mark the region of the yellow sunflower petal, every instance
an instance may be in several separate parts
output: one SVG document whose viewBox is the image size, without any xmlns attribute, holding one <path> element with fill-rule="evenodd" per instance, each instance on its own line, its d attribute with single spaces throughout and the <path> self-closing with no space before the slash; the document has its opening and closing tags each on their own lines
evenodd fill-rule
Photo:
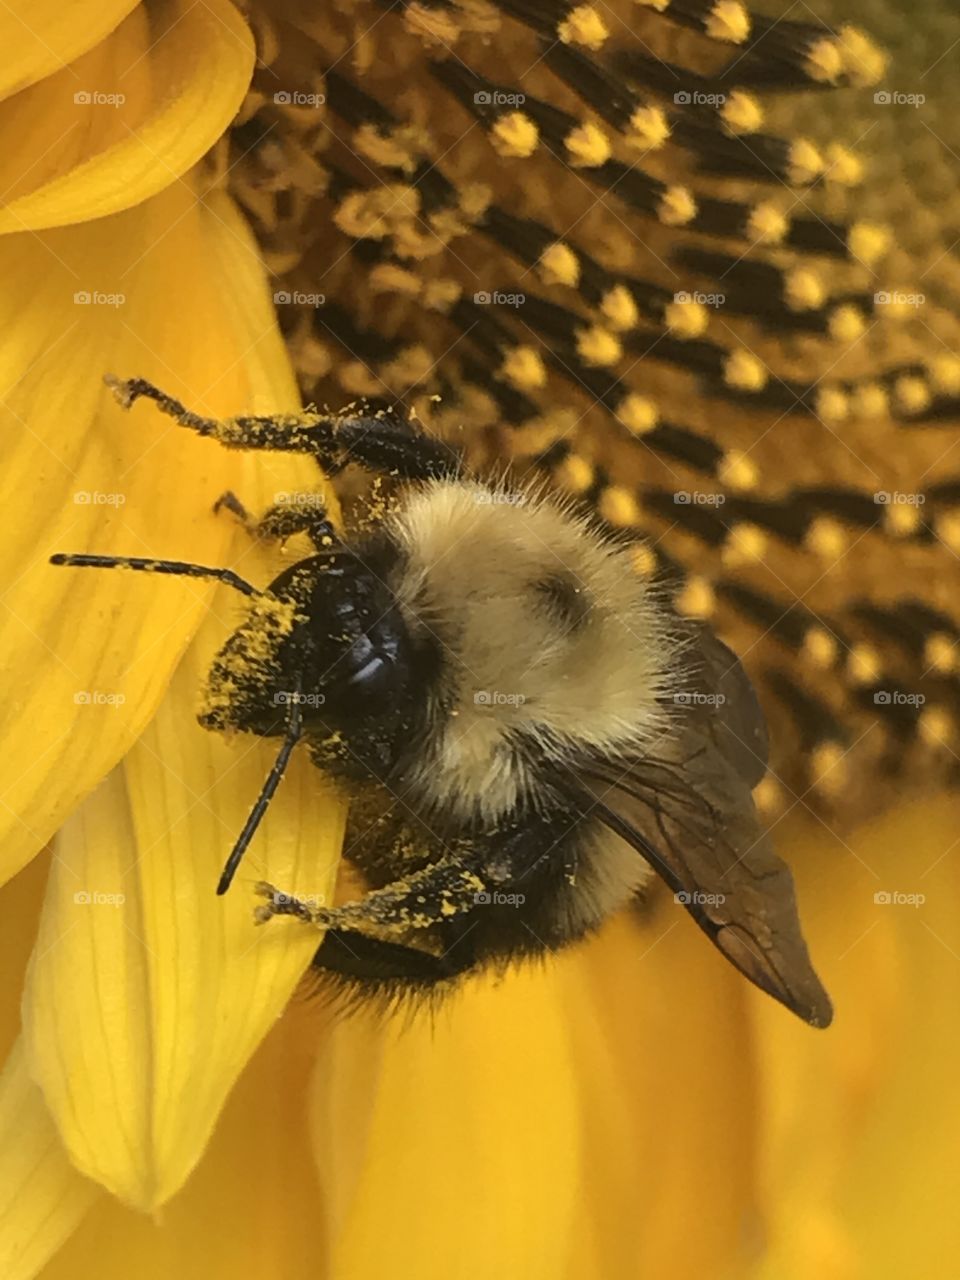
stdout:
<svg viewBox="0 0 960 1280">
<path fill-rule="evenodd" d="M 296 893 L 330 894 L 340 841 L 339 809 L 305 755 L 296 760 L 273 803 L 229 895 L 218 899 L 214 891 L 221 867 L 269 768 L 277 747 L 243 737 L 229 743 L 194 723 L 196 692 L 237 600 L 218 598 L 210 618 L 178 670 L 157 716 L 121 765 L 69 820 L 59 837 L 23 1013 L 33 1069 L 76 1166 L 132 1205 L 149 1210 L 163 1203 L 181 1186 L 203 1151 L 225 1098 L 247 1060 L 285 1005 L 320 938 L 316 931 L 288 919 L 258 929 L 253 922 L 253 881 L 262 877 Z"/>
<path fill-rule="evenodd" d="M 640 925 L 625 916 L 614 920 L 565 972 L 570 1025 L 577 1030 L 578 1075 L 584 1092 L 584 1163 L 591 1173 L 581 1209 L 586 1221 L 575 1239 L 568 1280 L 604 1280 L 608 1277 L 670 1277 L 674 1280 L 740 1275 L 746 1241 L 756 1226 L 754 1090 L 751 1029 L 746 1014 L 746 983 L 719 955 L 680 907 L 667 900 Z"/>
<path fill-rule="evenodd" d="M 249 1280 L 319 1280 L 324 1225 L 305 1114 L 307 1083 L 319 1034 L 315 1006 L 299 1003 L 275 1026 L 237 1083 L 203 1160 L 183 1191 L 159 1214 L 149 1218 L 104 1197 L 68 1243 L 42 1273 L 42 1280 L 75 1280 L 88 1275 L 107 1280 Z"/>
<path fill-rule="evenodd" d="M 0 1274 L 7 1280 L 30 1280 L 75 1228 L 99 1194 L 96 1185 L 76 1172 L 68 1159 L 39 1089 L 30 1079 L 22 1047 L 18 1046 L 11 1054 L 0 1077 Z"/>
<path fill-rule="evenodd" d="M 248 28 L 229 0 L 165 0 L 157 5 L 137 7 L 110 36 L 68 66 L 0 104 L 0 189 L 4 194 L 0 233 L 55 227 L 99 217 L 132 207 L 178 180 L 216 141 L 237 111 L 249 85 L 254 59 L 253 40 Z"/>
<path fill-rule="evenodd" d="M 31 0 L 29 7 L 6 4 L 0 7 L 0 100 L 60 69 L 94 46 L 119 24 L 140 0 L 81 0 L 67 5 L 58 0 Z"/>
<path fill-rule="evenodd" d="M 152 715 L 175 665 L 212 596 L 202 583 L 125 574 L 50 567 L 47 556 L 60 550 L 155 555 L 219 565 L 236 530 L 231 520 L 212 516 L 211 505 L 227 487 L 243 493 L 245 474 L 266 476 L 264 494 L 297 486 L 270 482 L 281 464 L 260 454 L 257 466 L 185 431 L 143 405 L 124 415 L 101 383 L 107 371 L 151 377 L 205 413 L 294 408 L 296 395 L 255 248 L 229 200 L 213 194 L 200 206 L 185 184 L 176 184 L 158 197 L 126 213 L 71 229 L 0 239 L 0 323 L 6 336 L 0 355 L 0 508 L 4 513 L 0 574 L 6 584 L 0 626 L 4 666 L 0 705 L 0 734 L 9 745 L 0 774 L 0 879 L 9 875 L 46 842 L 70 810 L 116 763 Z M 73 303 L 79 289 L 88 300 Z"/>
<path fill-rule="evenodd" d="M 581 1228 L 579 1149 L 581 1124 L 568 1025 L 564 1021 L 556 970 L 530 967 L 499 985 L 487 978 L 470 982 L 433 1017 L 423 1011 L 413 1024 L 358 1014 L 335 1025 L 318 1060 L 314 1086 L 313 1131 L 323 1193 L 331 1212 L 331 1246 L 326 1273 L 340 1280 L 365 1280 L 376 1275 L 418 1276 L 418 1280 L 485 1280 L 494 1275 L 550 1280 L 563 1276 L 572 1236 Z"/>
<path fill-rule="evenodd" d="M 956 799 L 945 798 L 903 808 L 841 839 L 822 826 L 794 829 L 790 841 L 809 943 L 836 1007 L 836 1019 L 827 1035 L 811 1038 L 760 1000 L 755 1006 L 761 1055 L 760 1132 L 764 1136 L 761 1178 L 768 1204 L 768 1246 L 756 1280 L 805 1280 L 810 1275 L 839 1280 L 946 1274 L 960 1244 L 954 1203 L 960 1125 L 950 1105 L 960 1041 L 954 1012 L 960 999 L 960 916 L 958 912 Z"/>
</svg>

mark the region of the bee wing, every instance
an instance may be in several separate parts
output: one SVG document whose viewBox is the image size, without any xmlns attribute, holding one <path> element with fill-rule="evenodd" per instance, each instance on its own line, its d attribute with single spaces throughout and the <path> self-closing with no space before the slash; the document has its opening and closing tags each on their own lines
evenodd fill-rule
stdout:
<svg viewBox="0 0 960 1280">
<path fill-rule="evenodd" d="M 719 749 L 729 756 L 737 771 L 751 789 L 762 779 L 767 770 L 769 745 L 765 719 L 753 686 L 735 653 L 704 626 L 698 636 L 701 677 L 706 688 L 718 695 L 715 714 L 705 719 L 704 729 L 710 733 Z"/>
<path fill-rule="evenodd" d="M 767 736 L 763 716 L 753 688 L 734 653 L 704 629 L 698 639 L 699 672 L 706 688 L 723 696 L 682 706 L 675 733 L 671 733 L 671 760 L 594 760 L 582 762 L 576 773 L 591 802 L 590 811 L 648 860 L 718 948 L 746 977 L 814 1026 L 827 1026 L 833 1017 L 831 1003 L 812 966 L 801 931 L 791 873 L 776 853 L 756 814 L 750 790 L 766 771 Z"/>
<path fill-rule="evenodd" d="M 727 761 L 710 752 L 676 769 L 641 763 L 624 773 L 622 763 L 590 767 L 578 774 L 593 803 L 589 811 L 646 858 L 717 947 L 749 979 L 813 1026 L 827 1026 L 833 1017 L 831 1003 L 812 966 L 801 931 L 791 873 L 773 849 L 768 835 L 761 829 L 748 788 Z"/>
</svg>

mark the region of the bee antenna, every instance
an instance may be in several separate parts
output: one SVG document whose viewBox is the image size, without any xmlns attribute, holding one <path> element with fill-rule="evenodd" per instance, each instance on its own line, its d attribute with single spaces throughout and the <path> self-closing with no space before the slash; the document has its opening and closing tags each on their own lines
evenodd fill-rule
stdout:
<svg viewBox="0 0 960 1280">
<path fill-rule="evenodd" d="M 217 895 L 223 895 L 229 889 L 239 864 L 251 841 L 283 776 L 293 750 L 302 735 L 302 714 L 299 700 L 300 686 L 297 680 L 283 743 L 258 797 L 225 864 L 217 886 Z"/>
<path fill-rule="evenodd" d="M 215 580 L 231 587 L 249 596 L 261 595 L 260 591 L 231 570 L 183 562 L 141 557 L 116 556 L 81 553 L 77 554 L 58 553 L 49 557 L 50 564 L 59 566 L 101 568 L 114 568 Z"/>
</svg>

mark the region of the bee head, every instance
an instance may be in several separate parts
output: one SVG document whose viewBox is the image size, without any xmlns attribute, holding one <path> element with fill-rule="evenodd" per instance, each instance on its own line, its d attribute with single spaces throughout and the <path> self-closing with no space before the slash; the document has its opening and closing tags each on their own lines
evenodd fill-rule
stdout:
<svg viewBox="0 0 960 1280">
<path fill-rule="evenodd" d="M 411 693 L 410 639 L 389 588 L 351 552 L 340 549 L 300 561 L 279 575 L 264 593 L 256 597 L 246 618 L 218 652 L 209 672 L 199 720 L 204 727 L 220 730 L 240 730 L 264 736 L 283 736 L 290 719 L 291 704 L 297 704 L 304 735 L 328 737 L 358 721 L 374 725 L 386 719 L 392 723 Z"/>
</svg>

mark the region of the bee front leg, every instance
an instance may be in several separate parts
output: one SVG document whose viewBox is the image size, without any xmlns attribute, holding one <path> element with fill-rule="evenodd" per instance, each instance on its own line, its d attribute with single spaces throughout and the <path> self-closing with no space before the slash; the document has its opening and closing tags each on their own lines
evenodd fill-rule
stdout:
<svg viewBox="0 0 960 1280">
<path fill-rule="evenodd" d="M 326 509 L 318 494 L 306 492 L 289 495 L 287 500 L 271 506 L 259 520 L 252 516 L 232 491 L 225 491 L 213 507 L 215 514 L 222 509 L 232 513 L 252 537 L 266 541 L 284 542 L 300 533 L 305 533 L 318 551 L 330 550 L 340 545 L 339 538 L 327 515 Z"/>
<path fill-rule="evenodd" d="M 140 397 L 154 401 L 160 411 L 175 419 L 179 424 L 230 449 L 274 451 L 312 455 L 328 474 L 335 474 L 352 462 L 372 472 L 412 481 L 461 475 L 462 461 L 458 452 L 440 440 L 420 432 L 406 416 L 395 411 L 338 415 L 307 410 L 297 413 L 256 416 L 248 415 L 222 420 L 210 418 L 187 409 L 182 403 L 142 377 L 122 380 L 110 374 L 105 380 L 122 407 L 129 409 Z"/>
</svg>

